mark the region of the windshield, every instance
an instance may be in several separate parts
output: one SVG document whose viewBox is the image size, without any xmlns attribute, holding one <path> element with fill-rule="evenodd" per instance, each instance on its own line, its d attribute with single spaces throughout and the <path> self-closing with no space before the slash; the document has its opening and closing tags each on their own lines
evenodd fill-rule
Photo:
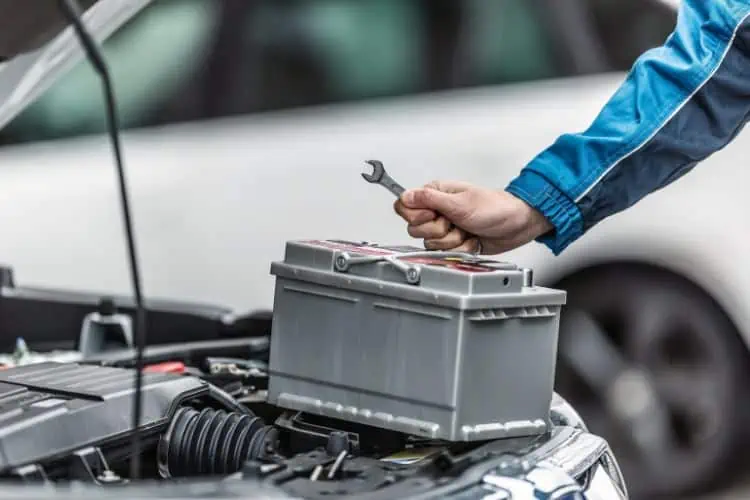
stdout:
<svg viewBox="0 0 750 500">
<path fill-rule="evenodd" d="M 356 0 L 255 0 L 162 0 L 151 5 L 104 43 L 104 52 L 110 64 L 124 128 L 144 127 L 315 105 L 419 94 L 452 89 L 536 81 L 545 79 L 626 70 L 643 51 L 662 43 L 675 24 L 674 12 L 660 2 L 612 0 L 581 0 L 563 3 L 555 0 Z M 0 143 L 8 144 L 104 132 L 105 124 L 99 83 L 91 67 L 83 60 L 0 133 Z"/>
</svg>

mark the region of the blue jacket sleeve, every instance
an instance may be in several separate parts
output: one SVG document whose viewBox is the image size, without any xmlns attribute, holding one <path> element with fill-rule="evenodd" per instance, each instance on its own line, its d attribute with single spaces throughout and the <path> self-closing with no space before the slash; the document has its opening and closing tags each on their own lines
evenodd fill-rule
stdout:
<svg viewBox="0 0 750 500">
<path fill-rule="evenodd" d="M 637 60 L 627 77 L 585 132 L 564 135 L 530 162 L 506 189 L 543 213 L 556 229 L 538 239 L 557 255 L 599 221 L 629 207 L 647 195 L 669 184 L 692 169 L 696 164 L 722 148 L 736 136 L 750 117 L 750 0 L 682 0 L 675 30 L 662 46 L 648 51 Z"/>
</svg>

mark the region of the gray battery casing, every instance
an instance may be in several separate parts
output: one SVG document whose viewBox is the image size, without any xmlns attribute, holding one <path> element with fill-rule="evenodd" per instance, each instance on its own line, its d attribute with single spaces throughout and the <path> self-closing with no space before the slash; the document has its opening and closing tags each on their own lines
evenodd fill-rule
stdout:
<svg viewBox="0 0 750 500">
<path fill-rule="evenodd" d="M 479 273 L 471 263 L 437 265 L 406 252 L 413 249 L 368 246 L 332 241 L 288 241 L 284 261 L 272 263 L 271 272 L 276 278 L 269 370 L 268 402 L 281 407 L 365 424 L 424 437 L 454 441 L 469 441 L 541 434 L 548 429 L 556 359 L 560 307 L 565 303 L 565 291 L 524 285 L 524 271 L 509 263 L 481 260 Z M 437 251 L 429 255 L 438 258 L 445 255 Z"/>
</svg>

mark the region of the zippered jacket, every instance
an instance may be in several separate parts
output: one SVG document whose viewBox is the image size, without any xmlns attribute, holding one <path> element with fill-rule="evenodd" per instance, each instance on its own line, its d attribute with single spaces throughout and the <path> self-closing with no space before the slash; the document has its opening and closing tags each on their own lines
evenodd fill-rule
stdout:
<svg viewBox="0 0 750 500">
<path fill-rule="evenodd" d="M 750 117 L 750 0 L 682 0 L 676 26 L 663 46 L 645 52 L 636 62 L 623 83 L 584 133 L 564 134 L 528 164 L 506 189 L 543 213 L 556 229 L 537 240 L 547 245 L 556 256 L 598 222 L 631 206 L 647 195 L 666 186 L 688 172 L 700 162 L 729 143 L 739 132 Z"/>
</svg>

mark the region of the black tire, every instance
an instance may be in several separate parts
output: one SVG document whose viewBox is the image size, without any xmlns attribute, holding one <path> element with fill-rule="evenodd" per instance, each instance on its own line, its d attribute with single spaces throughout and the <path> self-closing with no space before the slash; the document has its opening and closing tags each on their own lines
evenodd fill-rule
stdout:
<svg viewBox="0 0 750 500">
<path fill-rule="evenodd" d="M 737 454 L 737 448 L 746 436 L 748 351 L 733 324 L 715 301 L 695 284 L 669 271 L 641 264 L 621 263 L 593 267 L 566 278 L 554 286 L 568 291 L 568 301 L 562 312 L 556 390 L 579 411 L 591 430 L 609 441 L 620 463 L 633 498 L 678 497 L 705 491 L 726 477 Z M 634 393 L 621 391 L 626 373 L 640 375 L 641 393 L 651 397 L 630 399 Z M 572 327 L 573 316 L 582 314 L 599 333 L 583 341 L 584 322 Z M 643 409 L 640 421 L 630 415 L 632 406 Z M 639 440 L 647 426 L 652 437 Z M 634 401 L 652 401 L 653 405 L 638 405 Z"/>
</svg>

